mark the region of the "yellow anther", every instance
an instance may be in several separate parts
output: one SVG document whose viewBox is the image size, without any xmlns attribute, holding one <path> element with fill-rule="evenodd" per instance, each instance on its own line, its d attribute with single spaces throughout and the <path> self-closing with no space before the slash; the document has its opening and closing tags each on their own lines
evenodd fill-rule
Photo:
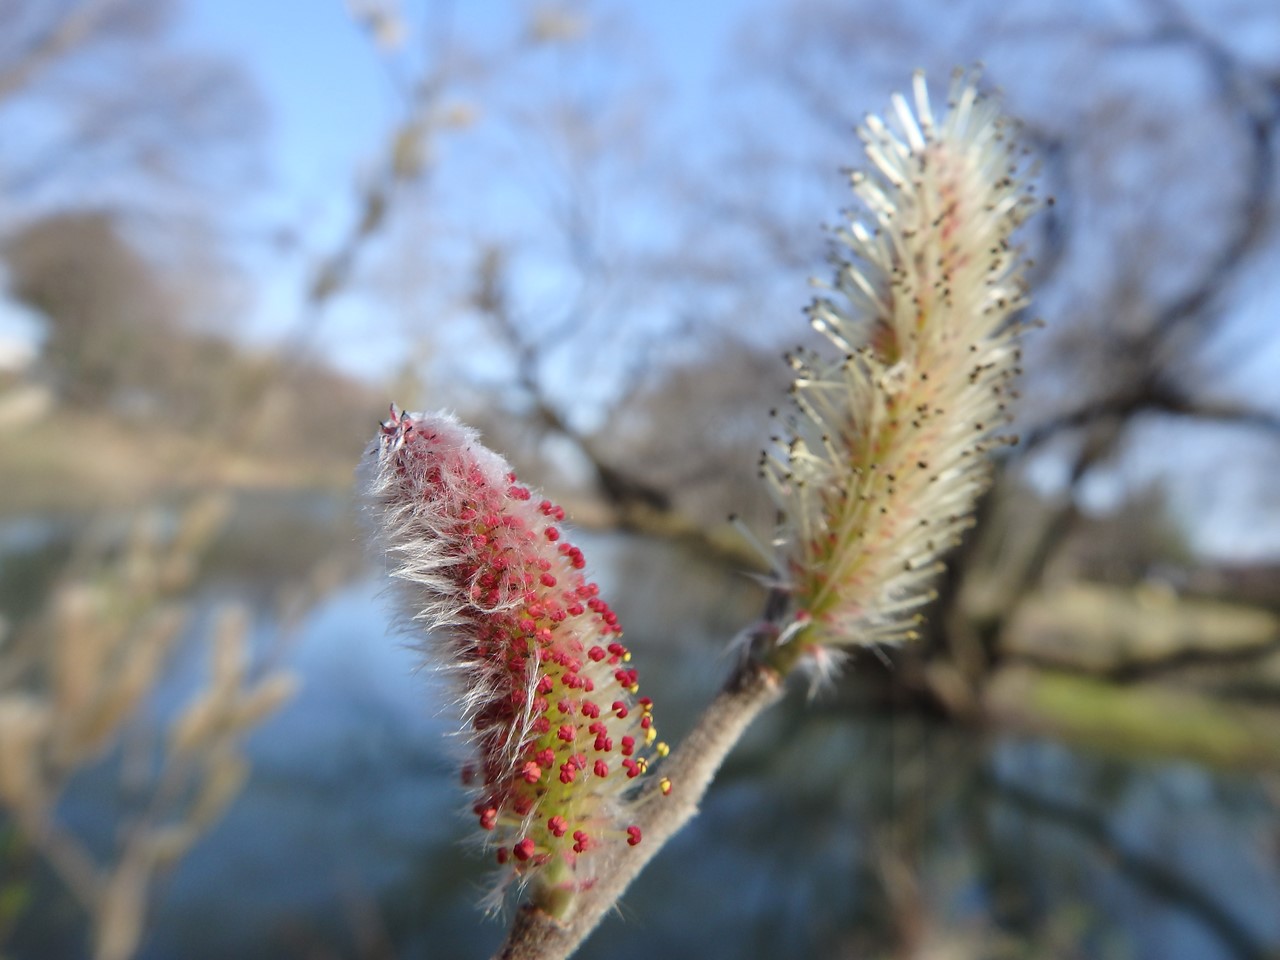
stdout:
<svg viewBox="0 0 1280 960">
<path fill-rule="evenodd" d="M 659 782 L 660 789 L 663 795 L 669 795 L 671 788 L 671 783 L 669 778 L 663 777 Z"/>
<path fill-rule="evenodd" d="M 629 651 L 622 656 L 622 662 L 630 662 L 632 658 Z"/>
<path fill-rule="evenodd" d="M 626 688 L 629 692 L 633 694 L 638 693 L 638 684 L 634 684 Z"/>
<path fill-rule="evenodd" d="M 669 753 L 669 745 L 665 742 L 659 742 L 656 746 L 656 752 L 661 757 L 666 757 Z"/>
<path fill-rule="evenodd" d="M 651 726 L 645 731 L 645 739 L 646 745 L 652 745 L 652 744 L 656 738 L 656 729 Z"/>
</svg>

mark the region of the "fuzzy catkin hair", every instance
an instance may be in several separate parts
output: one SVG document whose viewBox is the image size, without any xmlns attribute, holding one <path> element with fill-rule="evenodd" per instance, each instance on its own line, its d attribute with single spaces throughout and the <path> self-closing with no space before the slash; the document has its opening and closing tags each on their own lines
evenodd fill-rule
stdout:
<svg viewBox="0 0 1280 960">
<path fill-rule="evenodd" d="M 408 618 L 431 635 L 427 647 L 433 660 L 451 675 L 475 752 L 462 777 L 476 790 L 475 813 L 508 879 L 530 880 L 543 908 L 563 914 L 571 908 L 573 894 L 589 885 L 614 856 L 641 841 L 640 829 L 627 821 L 628 797 L 656 754 L 667 752 L 657 738 L 648 698 L 636 698 L 638 677 L 622 642 L 618 618 L 584 574 L 584 554 L 564 539 L 559 525 L 565 511 L 520 484 L 504 459 L 481 444 L 475 432 L 447 414 L 401 414 L 395 408 L 367 453 L 368 497 L 375 516 L 378 545 L 385 551 Z"/>
<path fill-rule="evenodd" d="M 796 618 L 781 633 L 772 659 L 784 668 L 804 654 L 828 664 L 843 646 L 898 642 L 916 636 L 921 607 L 931 601 L 941 555 L 958 541 L 989 478 L 988 451 L 1002 444 L 1019 356 L 1015 315 L 1025 304 L 1024 261 L 1011 236 L 1034 206 L 1010 122 L 978 92 L 973 78 L 957 73 L 943 118 L 935 120 L 922 74 L 914 79 L 915 111 L 897 95 L 890 125 L 872 115 L 859 130 L 872 170 L 851 175 L 864 212 L 837 235 L 842 247 L 831 292 L 810 307 L 810 321 L 840 352 L 834 360 L 804 349 L 792 354 L 794 416 L 762 457 L 761 468 L 786 519 L 780 567 Z"/>
</svg>

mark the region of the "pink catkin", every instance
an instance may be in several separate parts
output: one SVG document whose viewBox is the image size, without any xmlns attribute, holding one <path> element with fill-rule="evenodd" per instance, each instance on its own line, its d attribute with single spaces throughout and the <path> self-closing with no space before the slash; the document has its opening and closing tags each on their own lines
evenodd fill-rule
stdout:
<svg viewBox="0 0 1280 960">
<path fill-rule="evenodd" d="M 500 862 L 521 879 L 542 879 L 558 889 L 577 890 L 590 884 L 612 850 L 639 843 L 639 834 L 626 820 L 626 797 L 649 764 L 648 756 L 633 752 L 635 744 L 653 745 L 655 737 L 649 699 L 634 700 L 638 678 L 623 644 L 617 617 L 581 571 L 586 563 L 580 550 L 565 541 L 558 525 L 565 511 L 522 486 L 503 459 L 479 443 L 476 433 L 447 414 L 408 414 L 392 409 L 367 457 L 373 472 L 368 491 L 378 519 L 379 536 L 414 621 L 432 632 L 431 648 L 457 680 L 461 706 L 479 756 L 466 774 L 476 785 L 475 813 Z M 610 763 L 623 753 L 614 744 L 627 744 L 628 764 Z"/>
</svg>

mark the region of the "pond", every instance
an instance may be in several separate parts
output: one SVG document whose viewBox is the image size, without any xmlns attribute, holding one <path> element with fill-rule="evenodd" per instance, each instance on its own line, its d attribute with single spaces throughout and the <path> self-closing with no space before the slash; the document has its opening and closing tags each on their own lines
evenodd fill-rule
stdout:
<svg viewBox="0 0 1280 960">
<path fill-rule="evenodd" d="M 1275 781 L 1177 763 L 1109 759 L 1047 741 L 978 733 L 908 715 L 857 715 L 842 696 L 807 697 L 801 686 L 751 730 L 722 771 L 698 818 L 662 852 L 579 954 L 583 958 L 1105 957 L 1168 960 L 1275 957 L 1280 949 L 1280 834 Z M 346 580 L 286 626 L 257 576 L 240 581 L 225 574 L 200 581 L 186 650 L 197 651 L 214 609 L 231 597 L 252 602 L 255 641 L 278 651 L 305 682 L 297 698 L 252 735 L 253 778 L 228 813 L 163 881 L 155 897 L 144 960 L 323 957 L 487 957 L 505 930 L 476 907 L 487 886 L 488 863 L 471 845 L 474 822 L 456 776 L 460 752 L 443 683 L 395 631 L 381 576 L 372 570 Z M 754 583 L 679 546 L 635 537 L 578 535 L 596 577 L 618 611 L 666 737 L 678 741 L 727 670 L 726 641 L 752 617 L 761 597 Z M 84 933 L 67 899 L 49 883 L 8 947 L 14 960 L 83 956 Z M 108 845 L 120 813 L 110 769 L 77 778 L 60 814 L 97 845 Z M 194 652 L 179 660 L 151 707 L 161 723 L 204 667 Z M 57 556 L 55 538 L 34 536 L 28 526 L 5 537 L 10 559 Z M 10 561 L 1 576 L 34 579 Z"/>
</svg>

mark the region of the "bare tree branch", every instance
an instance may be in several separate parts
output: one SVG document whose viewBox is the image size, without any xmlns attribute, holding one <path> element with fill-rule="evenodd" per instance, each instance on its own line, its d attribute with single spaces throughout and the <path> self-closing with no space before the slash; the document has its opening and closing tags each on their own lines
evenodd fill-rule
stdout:
<svg viewBox="0 0 1280 960">
<path fill-rule="evenodd" d="M 1280 438 L 1280 414 L 1224 400 L 1200 400 L 1186 396 L 1169 384 L 1152 380 L 1130 393 L 1100 399 L 1078 409 L 1062 414 L 1027 431 L 1021 436 L 1020 448 L 1024 454 L 1033 451 L 1065 432 L 1091 426 L 1103 421 L 1126 421 L 1140 415 L 1151 413 L 1253 428 Z"/>
<path fill-rule="evenodd" d="M 36 75 L 91 40 L 97 28 L 111 7 L 111 0 L 84 0 L 51 23 L 34 40 L 21 58 L 0 71 L 0 102 L 9 99 L 29 85 Z"/>
<path fill-rule="evenodd" d="M 1194 918 L 1216 937 L 1230 954 L 1240 960 L 1271 960 L 1275 955 L 1251 933 L 1227 908 L 1190 880 L 1153 857 L 1125 847 L 1103 817 L 1093 812 L 1036 793 L 990 775 L 986 782 L 998 797 L 1031 816 L 1069 829 L 1096 847 L 1119 872 L 1150 895 L 1176 906 L 1183 915 Z"/>
</svg>

